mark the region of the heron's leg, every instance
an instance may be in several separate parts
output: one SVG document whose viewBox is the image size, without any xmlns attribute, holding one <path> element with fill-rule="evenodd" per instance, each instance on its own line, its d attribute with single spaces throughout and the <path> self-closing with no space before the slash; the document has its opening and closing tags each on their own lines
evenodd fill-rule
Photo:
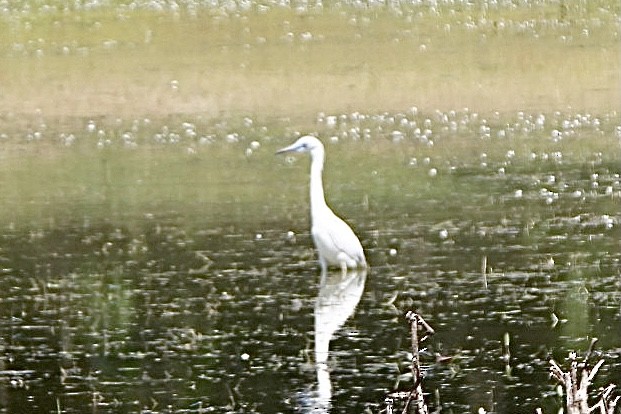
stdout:
<svg viewBox="0 0 621 414">
<path fill-rule="evenodd" d="M 324 286 L 327 276 L 328 268 L 328 264 L 326 260 L 324 258 L 320 257 L 319 261 L 321 266 L 321 273 L 320 286 Z"/>
<path fill-rule="evenodd" d="M 342 277 L 344 280 L 347 275 L 348 270 L 347 265 L 345 261 L 341 261 L 340 266 L 341 264 L 341 269 Z"/>
</svg>

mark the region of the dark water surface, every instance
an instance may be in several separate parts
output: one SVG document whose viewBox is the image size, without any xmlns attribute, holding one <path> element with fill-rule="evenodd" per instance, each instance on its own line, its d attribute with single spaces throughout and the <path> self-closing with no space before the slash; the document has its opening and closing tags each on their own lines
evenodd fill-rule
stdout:
<svg viewBox="0 0 621 414">
<path fill-rule="evenodd" d="M 39 212 L 29 219 L 5 220 L 0 241 L 0 411 L 12 413 L 259 412 L 381 412 L 388 393 L 409 389 L 409 328 L 403 316 L 409 310 L 419 311 L 437 332 L 426 341 L 422 359 L 429 404 L 445 413 L 496 412 L 556 412 L 562 403 L 548 374 L 549 358 L 563 362 L 570 350 L 584 352 L 593 337 L 599 338 L 595 356 L 606 359 L 593 390 L 621 378 L 620 164 L 566 157 L 564 162 L 508 163 L 504 156 L 481 163 L 459 163 L 458 155 L 447 156 L 435 177 L 422 166 L 401 156 L 391 166 L 369 154 L 356 165 L 355 156 L 329 158 L 340 149 L 328 147 L 327 189 L 334 208 L 351 222 L 363 242 L 371 268 L 368 273 L 332 274 L 322 289 L 308 228 L 306 161 L 275 160 L 270 149 L 255 166 L 243 159 L 242 178 L 232 179 L 239 158 L 235 155 L 212 168 L 227 170 L 212 181 L 195 174 L 207 164 L 208 156 L 198 162 L 179 161 L 174 169 L 158 160 L 137 169 L 134 158 L 123 168 L 88 162 L 94 179 L 73 197 L 67 186 L 34 197 L 5 195 L 5 217 L 18 217 L 21 206 Z M 336 160 L 365 172 L 350 183 Z M 127 208 L 134 184 L 148 202 Z M 159 193 L 148 179 L 158 173 L 170 176 Z M 202 184 L 212 186 L 204 195 L 188 197 Z M 362 146 L 357 155 L 374 149 Z M 72 164 L 64 163 L 70 177 Z"/>
</svg>

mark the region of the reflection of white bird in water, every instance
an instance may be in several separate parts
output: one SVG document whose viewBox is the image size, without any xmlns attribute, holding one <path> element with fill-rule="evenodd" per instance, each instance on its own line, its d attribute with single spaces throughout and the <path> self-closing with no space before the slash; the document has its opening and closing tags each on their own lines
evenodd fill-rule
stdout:
<svg viewBox="0 0 621 414">
<path fill-rule="evenodd" d="M 332 405 L 332 386 L 328 364 L 330 343 L 336 333 L 353 313 L 362 296 L 364 290 L 367 271 L 363 269 L 349 272 L 344 276 L 340 273 L 330 273 L 325 282 L 320 288 L 315 304 L 314 316 L 315 324 L 315 355 L 317 382 L 316 390 L 304 393 L 301 400 L 302 412 L 317 414 L 329 413 Z"/>
<path fill-rule="evenodd" d="M 315 321 L 315 360 L 318 365 L 326 365 L 328 361 L 329 345 L 335 333 L 353 313 L 361 298 L 364 289 L 367 273 L 366 269 L 349 272 L 344 278 L 341 274 L 331 273 L 327 279 L 325 284 L 320 288 L 315 305 L 314 317 Z"/>
<path fill-rule="evenodd" d="M 322 270 L 322 281 L 325 280 L 328 266 L 332 265 L 340 267 L 343 273 L 346 273 L 348 268 L 367 268 L 366 259 L 360 242 L 350 227 L 330 209 L 326 203 L 323 190 L 322 175 L 325 156 L 324 147 L 320 140 L 312 136 L 303 136 L 291 145 L 280 150 L 276 153 L 293 152 L 309 152 L 311 157 L 310 190 L 311 234 L 317 249 Z"/>
</svg>

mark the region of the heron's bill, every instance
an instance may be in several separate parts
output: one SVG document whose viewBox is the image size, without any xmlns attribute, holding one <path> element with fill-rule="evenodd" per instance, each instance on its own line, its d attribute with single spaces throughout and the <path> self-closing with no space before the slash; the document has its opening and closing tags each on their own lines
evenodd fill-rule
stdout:
<svg viewBox="0 0 621 414">
<path fill-rule="evenodd" d="M 295 150 L 295 147 L 291 146 L 287 146 L 289 147 L 282 148 L 278 150 L 277 150 L 275 154 L 280 154 L 288 152 L 291 152 Z"/>
</svg>

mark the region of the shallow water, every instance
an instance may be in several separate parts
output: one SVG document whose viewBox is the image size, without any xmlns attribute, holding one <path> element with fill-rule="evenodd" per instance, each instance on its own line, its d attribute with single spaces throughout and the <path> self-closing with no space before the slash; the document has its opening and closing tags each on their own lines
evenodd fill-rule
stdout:
<svg viewBox="0 0 621 414">
<path fill-rule="evenodd" d="M 326 286 L 319 288 L 319 272 L 308 231 L 307 162 L 303 157 L 275 158 L 272 150 L 289 141 L 258 136 L 259 147 L 243 138 L 186 150 L 187 139 L 162 148 L 138 141 L 136 148 L 97 149 L 97 140 L 85 132 L 75 132 L 80 145 L 53 150 L 43 162 L 39 156 L 11 159 L 1 182 L 5 190 L 0 257 L 2 262 L 0 284 L 0 408 L 5 412 L 339 412 L 381 412 L 387 394 L 409 388 L 409 330 L 403 314 L 416 309 L 437 332 L 423 344 L 424 386 L 430 405 L 447 413 L 486 411 L 555 412 L 562 403 L 548 374 L 549 358 L 563 361 L 570 350 L 584 351 L 593 337 L 599 338 L 596 354 L 606 360 L 595 386 L 618 382 L 621 372 L 621 317 L 619 163 L 613 154 L 595 153 L 576 143 L 550 144 L 561 156 L 535 149 L 551 136 L 546 130 L 515 141 L 473 142 L 472 148 L 486 148 L 486 154 L 458 153 L 439 137 L 433 150 L 417 137 L 391 143 L 375 136 L 369 141 L 336 140 L 327 147 L 326 190 L 334 208 L 349 220 L 360 236 L 372 269 L 367 274 L 331 275 Z M 33 143 L 29 152 L 44 145 Z"/>
</svg>

